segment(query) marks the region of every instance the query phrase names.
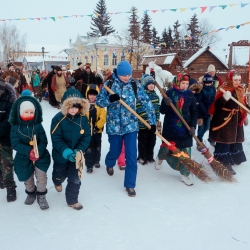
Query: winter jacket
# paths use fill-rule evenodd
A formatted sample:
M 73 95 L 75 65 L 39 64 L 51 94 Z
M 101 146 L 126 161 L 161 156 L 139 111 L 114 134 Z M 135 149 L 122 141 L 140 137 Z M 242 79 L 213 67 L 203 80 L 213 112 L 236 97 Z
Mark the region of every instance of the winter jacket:
M 159 100 L 159 96 L 157 95 L 155 91 L 151 91 L 144 89 L 145 93 L 147 94 L 153 105 L 155 113 L 156 119 L 157 120 L 159 120 L 160 116 L 159 108 L 160 106 Z M 141 104 L 142 103 L 138 101 L 136 104 L 136 110 L 137 114 L 141 116 L 142 118 L 148 122 L 147 116 L 145 110 Z M 139 129 L 147 129 L 147 128 L 143 123 L 139 121 Z
M 215 88 L 213 85 L 209 86 L 207 86 L 204 84 L 202 89 L 200 93 L 198 94 L 196 98 L 199 104 L 198 107 L 198 116 L 199 118 L 203 118 L 210 117 L 210 115 L 208 112 L 209 109 L 215 98 L 216 92 Z
M 44 129 L 42 125 L 42 110 L 40 105 L 38 101 L 34 97 L 30 96 L 22 96 L 17 99 L 13 105 L 9 119 L 9 122 L 12 124 L 10 137 L 11 139 L 11 144 L 16 153 L 14 160 L 14 169 L 19 181 L 25 181 L 30 178 L 30 177 L 34 171 L 34 167 L 33 163 L 29 158 L 30 151 L 34 148 L 29 144 L 34 135 L 36 135 L 37 142 L 39 155 L 39 159 L 35 162 L 35 166 L 41 170 L 45 172 L 48 170 L 50 163 L 50 154 L 46 148 L 48 143 L 46 135 Z M 33 103 L 35 107 L 35 116 L 33 120 L 29 121 L 23 121 L 20 117 L 20 104 L 24 101 L 29 101 Z
M 63 103 L 61 108 L 61 112 L 57 113 L 52 120 L 51 127 L 52 151 L 52 157 L 55 162 L 65 163 L 69 161 L 63 157 L 63 153 L 65 149 L 80 150 L 83 152 L 85 152 L 89 145 L 91 137 L 91 133 L 90 128 L 86 114 L 89 109 L 89 103 L 86 99 L 80 98 L 72 97 L 66 99 Z M 74 103 L 80 103 L 82 108 L 80 112 L 74 116 L 67 113 L 67 109 Z M 83 130 L 83 134 L 80 133 L 80 130 Z
M 87 117 L 90 125 L 91 125 L 91 119 L 92 121 L 92 128 L 97 127 L 98 129 L 97 133 L 102 133 L 104 125 L 106 122 L 106 110 L 105 108 L 101 108 L 99 107 L 95 104 L 91 104 L 90 106 L 90 110 L 86 114 Z M 92 117 L 92 114 L 96 116 L 94 117 Z
M 33 87 L 36 87 L 40 85 L 40 79 L 38 75 L 36 74 L 32 74 L 31 77 L 31 82 Z
M 166 106 L 163 98 L 160 108 L 160 113 L 165 115 L 164 119 L 162 136 L 169 141 L 175 142 L 177 148 L 185 148 L 193 146 L 193 140 L 187 129 L 170 106 Z M 197 123 L 198 113 L 196 106 L 196 102 L 193 93 L 189 90 L 187 90 L 183 93 L 175 88 L 173 88 L 166 91 L 166 95 L 171 98 L 174 105 L 176 94 L 183 96 L 184 102 L 182 109 L 182 115 L 184 119 L 190 127 L 196 128 Z
M 83 84 L 87 84 L 88 85 L 92 83 L 96 84 L 96 78 L 93 72 L 91 70 L 88 74 L 85 70 L 82 74 L 81 72 L 80 79 L 82 79 L 83 83 Z
M 11 108 L 13 104 L 16 99 L 16 92 L 14 88 L 8 83 L 6 83 L 5 88 L 5 92 L 1 95 L 0 96 L 0 143 L 1 145 L 11 147 L 10 134 L 11 126 L 8 120 L 11 110 Z M 5 81 L 2 79 L 0 79 L 0 81 Z
M 109 99 L 109 94 L 103 87 L 96 99 L 96 104 L 100 107 L 107 107 L 107 124 L 106 126 L 107 134 L 114 135 L 123 135 L 131 132 L 138 131 L 138 119 L 119 102 L 118 101 L 111 103 Z M 118 77 L 115 69 L 113 73 L 113 83 L 111 88 L 114 93 L 118 94 L 123 101 L 134 110 L 136 110 L 136 102 L 140 101 L 147 115 L 149 125 L 150 124 L 156 124 L 155 112 L 152 104 L 149 98 L 145 92 L 143 87 L 137 82 L 137 95 L 136 97 L 131 83 L 132 78 L 126 83 L 122 82 Z M 104 83 L 107 87 L 108 81 Z
M 240 126 L 239 124 L 241 120 L 241 115 L 239 109 L 239 105 L 234 102 L 234 101 L 230 99 L 227 101 L 222 97 L 221 97 L 214 102 L 215 107 L 215 111 L 212 118 L 210 125 L 209 136 L 213 141 L 226 144 L 241 143 L 244 141 L 244 133 L 243 126 Z M 230 111 L 233 109 L 238 110 L 232 116 L 232 117 L 228 123 L 224 126 L 219 129 L 213 130 L 216 128 L 220 126 L 226 122 L 225 118 L 229 117 Z M 237 98 L 235 91 L 234 92 L 233 90 L 232 95 L 236 100 Z

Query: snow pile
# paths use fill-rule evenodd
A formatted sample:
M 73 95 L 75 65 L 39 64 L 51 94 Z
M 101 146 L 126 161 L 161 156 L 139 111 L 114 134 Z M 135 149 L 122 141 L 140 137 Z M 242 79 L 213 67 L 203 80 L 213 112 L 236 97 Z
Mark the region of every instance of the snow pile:
M 195 183 L 191 188 L 180 182 L 180 174 L 169 167 L 165 161 L 160 170 L 155 170 L 154 164 L 142 165 L 138 164 L 137 184 L 136 188 L 137 196 L 133 198 L 128 197 L 123 186 L 124 172 L 115 167 L 115 172 L 112 177 L 107 175 L 104 162 L 109 146 L 107 136 L 104 132 L 102 146 L 101 169 L 95 169 L 93 174 L 84 173 L 79 198 L 84 207 L 80 212 L 66 206 L 64 191 L 67 183 L 63 183 L 63 193 L 57 193 L 51 180 L 52 164 L 48 172 L 48 191 L 47 198 L 50 208 L 46 211 L 41 211 L 36 201 L 32 206 L 23 205 L 26 197 L 24 184 L 17 181 L 17 200 L 12 203 L 6 203 L 6 190 L 0 190 L 0 219 L 1 223 L 0 234 L 1 250 L 53 250 L 57 249 L 64 250 L 72 249 L 79 250 L 85 249 L 92 250 L 106 249 L 113 250 L 140 250 L 163 249 L 174 250 L 178 249 L 193 250 L 250 250 L 250 216 L 249 185 L 250 168 L 247 162 L 239 166 L 234 166 L 238 183 L 234 184 L 221 182 L 211 171 L 211 175 L 214 179 L 213 183 L 205 184 L 194 178 Z M 49 141 L 48 149 L 51 153 L 50 130 L 51 119 L 59 111 L 49 106 L 48 102 L 42 101 L 44 117 L 44 125 Z M 246 141 L 244 145 L 246 156 L 250 156 L 250 127 L 245 127 Z M 191 156 L 197 161 L 204 162 L 206 168 L 211 169 L 207 164 L 207 160 L 203 158 L 194 145 Z M 158 151 L 161 142 L 158 138 L 155 150 L 155 157 Z M 204 139 L 208 138 L 206 133 Z

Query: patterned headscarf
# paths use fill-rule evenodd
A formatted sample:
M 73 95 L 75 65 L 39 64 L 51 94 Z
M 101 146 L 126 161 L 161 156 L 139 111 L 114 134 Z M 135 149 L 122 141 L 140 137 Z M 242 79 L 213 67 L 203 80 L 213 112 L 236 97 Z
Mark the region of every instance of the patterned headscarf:
M 181 81 L 190 81 L 190 75 L 186 74 L 179 73 L 178 75 L 174 77 L 173 82 L 173 87 L 177 89 L 180 89 L 180 85 Z

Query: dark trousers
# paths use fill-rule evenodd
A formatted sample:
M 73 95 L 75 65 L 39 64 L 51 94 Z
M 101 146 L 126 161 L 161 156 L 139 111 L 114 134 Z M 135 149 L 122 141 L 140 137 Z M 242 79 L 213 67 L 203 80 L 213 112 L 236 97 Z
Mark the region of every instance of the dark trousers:
M 69 162 L 63 163 L 54 162 L 52 176 L 53 183 L 57 186 L 61 185 L 67 177 L 67 184 L 65 192 L 67 204 L 70 205 L 74 204 L 78 202 L 78 197 L 81 184 L 81 182 L 78 176 L 78 171 L 74 162 L 73 162 L 67 161 Z
M 137 138 L 137 132 L 132 132 L 122 135 L 108 135 L 109 139 L 110 147 L 108 154 L 106 156 L 105 163 L 107 167 L 114 167 L 118 158 L 120 155 L 122 148 L 122 142 L 124 139 L 126 165 L 124 183 L 124 187 L 129 188 L 134 188 L 136 184 L 137 168 L 137 158 L 136 160 L 137 154 L 136 140 Z
M 150 160 L 152 160 L 154 156 L 154 149 L 156 141 L 156 135 L 151 133 L 150 133 L 148 129 L 140 129 L 138 133 L 138 151 L 139 155 L 138 157 L 145 161 Z
M 13 164 L 12 149 L 11 147 L 3 146 L 0 143 L 0 180 L 2 183 L 3 187 L 16 187 L 13 174 Z
M 203 137 L 207 130 L 209 129 L 210 125 L 211 118 L 209 117 L 205 117 L 207 118 L 203 118 L 203 124 L 200 126 L 198 126 L 198 136 L 197 134 L 198 139 L 202 142 L 203 141 Z
M 101 143 L 102 133 L 96 133 L 91 136 L 91 140 L 90 144 L 85 153 L 85 163 L 88 169 L 89 168 L 93 168 L 93 165 L 100 162 L 101 154 Z

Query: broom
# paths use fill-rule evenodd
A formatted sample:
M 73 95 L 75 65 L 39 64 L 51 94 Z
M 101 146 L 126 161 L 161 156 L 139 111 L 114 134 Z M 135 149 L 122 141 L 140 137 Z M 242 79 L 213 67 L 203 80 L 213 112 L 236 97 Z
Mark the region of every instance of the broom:
M 189 155 L 182 151 L 178 149 L 164 138 L 157 130 L 155 133 L 161 140 L 165 142 L 169 150 L 173 152 L 173 156 L 177 157 L 183 165 L 187 167 L 189 171 L 190 172 L 197 176 L 198 178 L 204 182 L 209 182 L 213 180 L 209 177 L 209 176 L 206 171 L 203 167 L 202 164 L 200 164 L 190 159 Z M 119 102 L 126 108 L 134 115 L 149 129 L 151 129 L 151 126 L 142 118 L 129 106 L 122 100 L 120 98 Z M 105 85 L 103 87 L 111 94 L 115 94 L 110 88 Z
M 202 153 L 205 157 L 215 173 L 221 180 L 229 182 L 236 182 L 235 178 L 233 176 L 224 165 L 215 159 L 214 159 L 213 155 L 209 152 L 209 150 L 204 144 L 204 143 L 199 140 L 196 135 L 193 135 L 193 137 L 196 141 L 198 145 L 198 146 L 201 150 Z M 171 103 L 170 104 L 171 107 L 180 119 L 183 124 L 185 125 L 188 130 L 190 130 L 190 127 L 178 111 L 175 106 Z M 156 81 L 155 83 L 156 85 L 159 90 L 164 98 L 169 98 L 164 91 L 159 85 Z

